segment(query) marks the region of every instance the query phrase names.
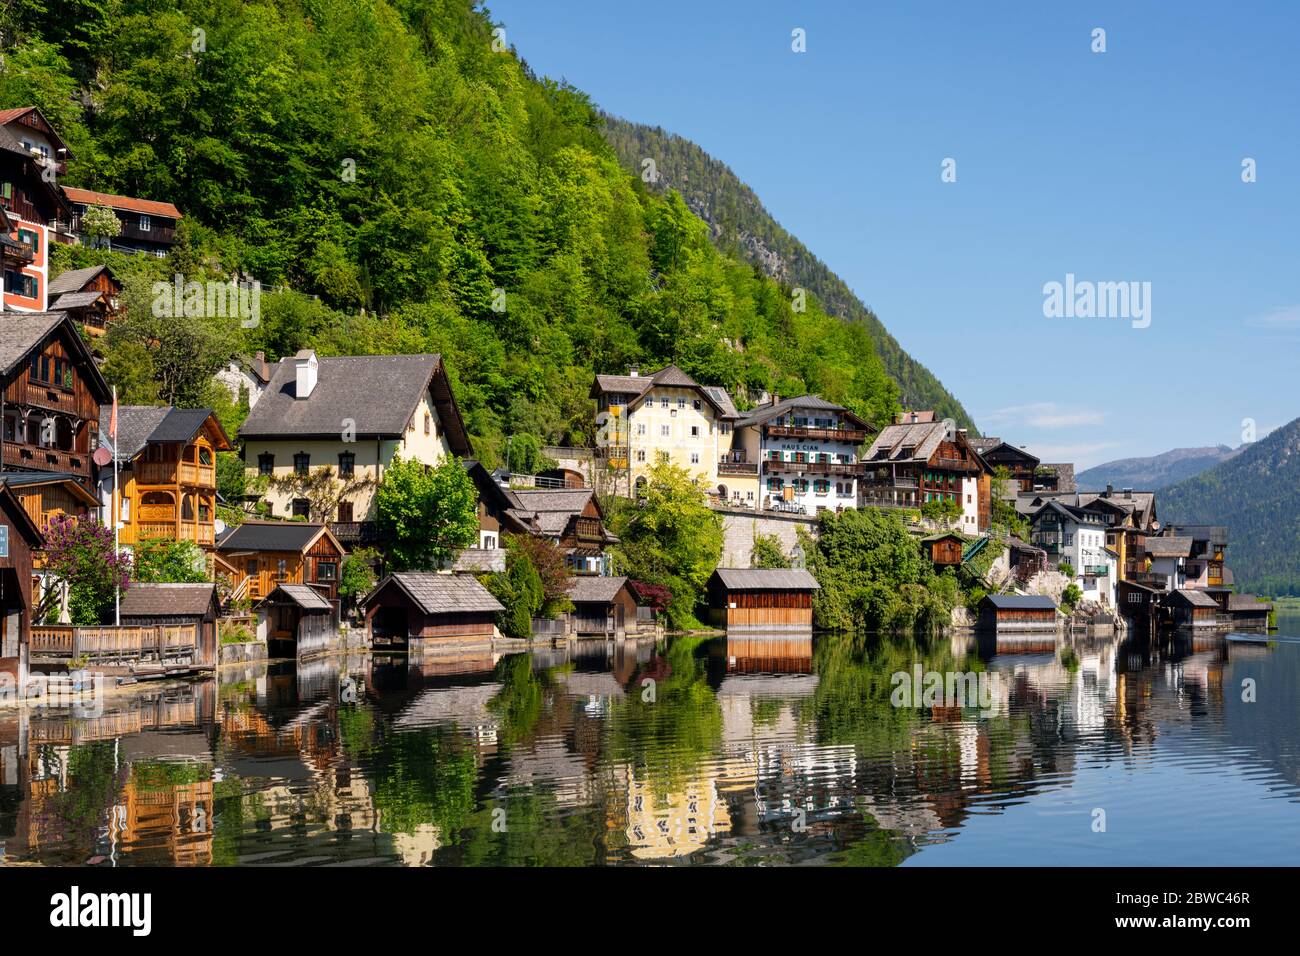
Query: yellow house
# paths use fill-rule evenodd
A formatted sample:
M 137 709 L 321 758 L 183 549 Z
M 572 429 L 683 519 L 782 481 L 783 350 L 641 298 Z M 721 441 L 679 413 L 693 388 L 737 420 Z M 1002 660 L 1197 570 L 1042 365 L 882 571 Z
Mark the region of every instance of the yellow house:
M 724 456 L 731 462 L 733 428 L 738 415 L 729 395 L 720 387 L 700 385 L 678 367 L 671 365 L 654 373 L 641 375 L 635 367 L 626 375 L 597 375 L 590 394 L 597 402 L 598 452 L 614 476 L 613 486 L 618 494 L 633 496 L 651 468 L 661 456 L 690 472 L 711 495 L 720 494 L 720 465 Z M 725 484 L 730 498 L 732 488 L 749 476 L 728 473 Z M 752 491 L 757 492 L 757 470 L 753 472 Z
M 439 354 L 319 357 L 309 349 L 271 366 L 270 381 L 240 430 L 248 481 L 266 486 L 261 494 L 273 517 L 298 517 L 327 522 L 347 546 L 366 540 L 373 529 L 374 492 L 394 457 L 417 460 L 435 467 L 449 454 L 469 458 L 473 451 Z
M 217 487 L 216 454 L 234 447 L 211 409 L 183 409 L 149 406 L 121 406 L 118 410 L 117 452 L 118 456 L 118 491 L 115 499 L 110 449 L 101 449 L 96 460 L 104 459 L 99 471 L 100 494 L 108 524 L 120 521 L 119 540 L 129 548 L 147 536 L 191 541 L 208 550 L 213 547 Z M 109 437 L 111 410 L 107 405 L 100 410 L 100 435 Z

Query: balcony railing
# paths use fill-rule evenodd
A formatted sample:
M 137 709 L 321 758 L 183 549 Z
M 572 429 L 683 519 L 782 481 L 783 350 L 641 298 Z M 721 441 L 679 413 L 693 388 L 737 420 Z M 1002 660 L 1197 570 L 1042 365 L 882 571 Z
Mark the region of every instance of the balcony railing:
M 373 521 L 355 521 L 353 522 L 329 522 L 329 529 L 344 546 L 349 548 L 359 545 L 373 545 L 379 543 L 379 536 L 377 523 Z
M 774 460 L 769 459 L 765 462 L 768 472 L 836 475 L 847 476 L 859 476 L 864 473 L 865 465 L 861 463 L 852 463 Z
M 718 474 L 723 475 L 756 476 L 758 473 L 758 463 L 735 461 L 724 459 L 718 463 Z
M 15 465 L 25 468 L 42 471 L 63 471 L 84 474 L 89 474 L 89 457 L 86 453 L 63 451 L 58 449 L 6 440 L 4 444 L 3 459 L 6 465 Z
M 785 425 L 767 424 L 766 433 L 771 436 L 778 437 L 804 438 L 853 443 L 860 443 L 866 440 L 869 433 L 864 429 L 845 427 L 828 427 Z
M 136 466 L 138 480 L 143 484 L 164 485 L 187 484 L 213 488 L 216 484 L 215 479 L 215 466 L 198 464 L 190 462 L 140 462 Z
M 887 476 L 882 477 L 868 474 L 862 477 L 862 484 L 870 488 L 910 490 L 914 491 L 918 489 L 919 483 L 917 479 L 901 477 L 894 478 Z

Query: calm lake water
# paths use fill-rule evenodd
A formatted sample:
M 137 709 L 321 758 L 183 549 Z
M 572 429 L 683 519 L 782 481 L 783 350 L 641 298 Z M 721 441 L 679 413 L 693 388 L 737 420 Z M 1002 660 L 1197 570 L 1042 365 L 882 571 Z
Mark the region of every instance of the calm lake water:
M 1257 647 L 1213 638 L 1155 643 L 1107 638 L 1063 642 L 820 636 L 813 641 L 700 639 L 600 642 L 505 656 L 469 655 L 420 663 L 364 657 L 256 667 L 212 681 L 148 686 L 109 696 L 100 715 L 0 712 L 0 861 L 104 865 L 602 865 L 1295 864 L 1300 857 L 1300 636 Z M 923 672 L 980 672 L 989 695 L 973 707 L 896 708 L 891 677 L 920 664 Z M 1281 634 L 1300 635 L 1300 620 L 1290 619 Z M 1246 680 L 1254 682 L 1254 702 L 1242 700 Z

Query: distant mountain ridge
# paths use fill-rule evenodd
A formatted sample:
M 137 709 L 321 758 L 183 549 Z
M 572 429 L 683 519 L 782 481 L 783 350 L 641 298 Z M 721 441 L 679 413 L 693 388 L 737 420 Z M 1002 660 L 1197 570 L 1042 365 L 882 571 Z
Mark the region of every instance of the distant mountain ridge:
M 1111 484 L 1118 488 L 1124 487 L 1146 490 L 1158 490 L 1192 477 L 1234 457 L 1240 450 L 1224 445 L 1190 448 L 1178 448 L 1155 456 L 1120 459 L 1104 463 L 1080 472 L 1077 477 L 1079 487 L 1096 490 Z
M 606 136 L 625 167 L 641 177 L 645 158 L 653 158 L 657 179 L 646 185 L 658 192 L 676 189 L 691 210 L 711 227 L 713 243 L 724 252 L 748 262 L 779 282 L 811 291 L 827 313 L 866 325 L 889 376 L 898 383 L 903 408 L 934 409 L 940 418 L 952 418 L 975 434 L 975 423 L 962 405 L 927 368 L 908 354 L 869 308 L 849 288 L 845 282 L 769 214 L 756 194 L 726 165 L 689 140 L 659 128 L 635 123 L 605 114 Z
M 1273 594 L 1300 594 L 1300 418 L 1241 448 L 1235 455 L 1200 474 L 1164 489 L 1158 499 L 1158 513 L 1162 524 L 1195 523 L 1228 525 L 1230 540 L 1226 563 L 1234 572 L 1238 588 Z

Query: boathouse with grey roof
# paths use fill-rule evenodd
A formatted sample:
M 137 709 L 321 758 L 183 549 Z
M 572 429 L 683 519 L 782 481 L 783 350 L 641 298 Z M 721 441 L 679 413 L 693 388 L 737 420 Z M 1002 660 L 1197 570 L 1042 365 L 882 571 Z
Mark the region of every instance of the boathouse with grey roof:
M 373 648 L 409 647 L 414 650 L 418 644 L 470 640 L 490 640 L 496 636 L 496 616 L 505 610 L 500 602 L 473 576 L 466 574 L 408 571 L 389 574 L 362 600 L 367 635 Z
M 812 604 L 814 593 L 821 588 L 813 575 L 805 569 L 754 569 L 718 568 L 708 581 L 706 588 L 711 622 L 718 627 L 725 627 L 729 632 L 746 631 L 811 633 L 813 616 Z

